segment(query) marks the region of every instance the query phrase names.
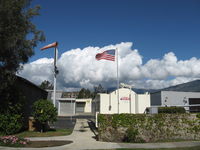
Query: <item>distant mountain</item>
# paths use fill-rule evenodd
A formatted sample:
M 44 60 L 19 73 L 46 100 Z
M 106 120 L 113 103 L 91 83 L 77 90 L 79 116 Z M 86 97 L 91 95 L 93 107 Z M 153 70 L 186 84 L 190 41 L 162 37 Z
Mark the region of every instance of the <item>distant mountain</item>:
M 147 92 L 150 93 L 157 91 L 154 89 L 141 89 L 133 88 L 133 92 L 134 91 L 138 94 L 143 94 Z
M 200 80 L 195 80 L 193 81 L 181 84 L 175 85 L 176 86 L 171 86 L 166 88 L 160 89 L 141 89 L 133 88 L 132 90 L 136 92 L 138 94 L 142 94 L 146 92 L 152 93 L 162 91 L 175 91 L 190 92 L 200 92 Z M 111 92 L 117 89 L 115 88 L 111 87 L 113 88 L 108 88 L 107 90 L 109 94 Z
M 195 80 L 190 82 L 189 82 L 181 84 L 180 84 L 166 88 L 158 90 L 155 91 L 176 91 L 191 92 L 200 92 L 200 80 Z

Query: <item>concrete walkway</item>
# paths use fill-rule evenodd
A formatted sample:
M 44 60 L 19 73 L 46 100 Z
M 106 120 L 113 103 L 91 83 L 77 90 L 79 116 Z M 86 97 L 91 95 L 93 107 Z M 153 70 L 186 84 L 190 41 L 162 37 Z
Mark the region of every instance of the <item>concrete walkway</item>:
M 59 140 L 66 140 L 73 141 L 73 143 L 66 145 L 55 147 L 40 148 L 38 149 L 51 150 L 76 150 L 95 149 L 106 149 L 125 148 L 146 148 L 150 149 L 157 148 L 163 148 L 182 147 L 187 147 L 198 146 L 200 145 L 200 141 L 186 142 L 180 142 L 160 143 L 152 143 L 136 144 L 120 143 L 102 142 L 96 141 L 94 133 L 91 131 L 88 125 L 88 123 L 86 119 L 77 119 L 76 126 L 75 124 L 74 130 L 72 134 L 68 136 L 49 137 L 31 138 L 30 139 L 30 140 L 35 141 L 48 140 L 52 141 Z M 35 150 L 39 148 L 16 148 L 0 147 L 0 150 L 13 150 L 11 149 L 20 150 Z

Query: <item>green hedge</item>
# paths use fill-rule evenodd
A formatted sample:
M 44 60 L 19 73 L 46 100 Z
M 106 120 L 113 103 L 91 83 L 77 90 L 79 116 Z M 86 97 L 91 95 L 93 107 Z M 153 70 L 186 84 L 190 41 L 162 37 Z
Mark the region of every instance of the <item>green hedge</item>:
M 6 135 L 18 133 L 21 129 L 23 125 L 22 120 L 23 119 L 21 115 L 19 114 L 12 114 L 8 113 L 10 114 L 0 114 L 0 130 L 1 134 Z
M 111 115 L 105 114 L 98 114 L 98 122 L 99 140 L 103 141 L 114 142 L 152 142 L 170 140 L 178 139 L 196 140 L 200 140 L 200 122 L 199 113 L 198 115 L 186 113 L 179 113 L 171 114 L 162 113 L 158 114 L 115 114 Z
M 170 114 L 179 113 L 186 113 L 185 109 L 182 107 L 159 107 L 158 109 L 158 113 L 166 113 Z

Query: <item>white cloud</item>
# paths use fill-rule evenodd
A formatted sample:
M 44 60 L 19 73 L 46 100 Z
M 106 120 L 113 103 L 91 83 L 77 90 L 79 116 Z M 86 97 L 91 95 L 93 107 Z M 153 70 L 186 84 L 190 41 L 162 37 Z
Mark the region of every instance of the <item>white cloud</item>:
M 19 73 L 19 75 L 29 80 L 38 85 L 43 81 L 46 80 L 52 81 L 53 80 L 52 76 L 53 70 L 53 58 L 47 59 L 49 58 L 43 58 L 39 59 L 35 61 L 28 64 L 26 64 L 23 66 L 23 70 Z
M 120 77 L 120 81 L 126 83 L 135 85 L 136 88 L 161 88 L 177 84 L 182 83 L 196 79 L 200 77 L 200 60 L 194 57 L 188 60 L 179 60 L 172 51 L 166 54 L 160 59 L 150 59 L 147 63 L 143 64 L 142 57 L 136 49 L 132 50 L 132 42 L 123 42 L 115 45 L 109 45 L 101 48 L 97 47 L 87 47 L 83 49 L 74 49 L 64 52 L 58 60 L 58 65 L 59 73 L 57 81 L 58 85 L 58 89 L 62 89 L 66 90 L 73 89 L 79 89 L 80 87 L 91 88 L 95 85 L 101 84 L 105 87 L 112 87 L 116 86 L 116 62 L 109 61 L 105 60 L 98 61 L 94 58 L 96 54 L 105 50 L 117 47 L 119 51 Z M 42 81 L 47 80 L 53 81 L 53 59 L 42 58 L 32 62 L 24 65 L 24 68 L 20 75 L 39 85 Z
M 196 78 L 192 78 L 180 77 L 176 77 L 170 80 L 162 80 L 164 79 L 159 80 L 155 79 L 139 80 L 135 82 L 135 87 L 139 87 L 141 85 L 144 87 L 142 88 L 151 89 L 160 89 L 166 87 L 173 86 L 179 84 L 188 82 L 194 80 L 198 79 Z

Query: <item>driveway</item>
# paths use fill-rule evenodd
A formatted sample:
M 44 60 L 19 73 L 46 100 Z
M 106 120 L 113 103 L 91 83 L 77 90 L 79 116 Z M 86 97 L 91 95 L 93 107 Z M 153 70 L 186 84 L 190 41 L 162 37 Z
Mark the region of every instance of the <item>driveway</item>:
M 73 118 L 69 117 L 58 117 L 56 122 L 52 124 L 50 124 L 51 129 L 52 128 L 59 129 L 73 129 L 76 123 L 76 119 L 72 117 Z
M 94 116 L 90 113 L 79 113 L 81 114 L 77 114 L 73 116 L 68 116 L 58 117 L 56 122 L 52 124 L 50 124 L 51 129 L 52 128 L 61 129 L 67 129 L 65 128 L 73 129 L 76 123 L 76 119 L 81 119 L 94 120 Z

